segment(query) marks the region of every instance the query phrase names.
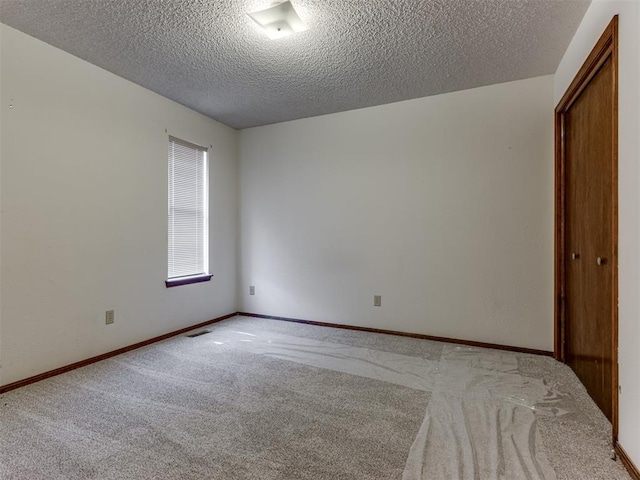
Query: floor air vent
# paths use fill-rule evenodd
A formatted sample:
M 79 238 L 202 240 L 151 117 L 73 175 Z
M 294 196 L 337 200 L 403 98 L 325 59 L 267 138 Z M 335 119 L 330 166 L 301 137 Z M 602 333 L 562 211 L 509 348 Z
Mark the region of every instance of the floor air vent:
M 187 337 L 192 338 L 193 338 L 210 333 L 212 331 L 208 330 L 204 330 L 193 334 L 187 335 Z

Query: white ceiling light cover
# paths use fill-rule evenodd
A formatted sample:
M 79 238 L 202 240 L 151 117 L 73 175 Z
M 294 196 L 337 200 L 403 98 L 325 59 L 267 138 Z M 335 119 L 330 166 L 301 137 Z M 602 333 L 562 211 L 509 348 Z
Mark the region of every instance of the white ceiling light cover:
M 308 30 L 308 26 L 301 20 L 290 1 L 287 1 L 273 5 L 266 9 L 254 12 L 248 14 L 265 32 L 271 39 L 275 39 L 284 37 L 296 32 Z

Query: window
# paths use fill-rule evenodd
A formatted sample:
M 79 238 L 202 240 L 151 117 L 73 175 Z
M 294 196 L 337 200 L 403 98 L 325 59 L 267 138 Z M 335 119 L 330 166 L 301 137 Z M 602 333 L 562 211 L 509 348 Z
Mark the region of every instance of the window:
M 169 141 L 168 170 L 168 279 L 165 286 L 169 287 L 211 280 L 208 271 L 208 168 L 207 149 L 170 137 Z

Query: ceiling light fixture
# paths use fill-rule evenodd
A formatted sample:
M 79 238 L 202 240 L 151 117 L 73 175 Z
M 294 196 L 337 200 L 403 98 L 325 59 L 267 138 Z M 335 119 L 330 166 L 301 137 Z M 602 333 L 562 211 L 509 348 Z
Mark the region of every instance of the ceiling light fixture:
M 307 25 L 301 20 L 290 1 L 287 0 L 281 3 L 277 3 L 266 9 L 254 12 L 248 14 L 265 32 L 271 39 L 281 38 L 297 32 L 308 30 Z

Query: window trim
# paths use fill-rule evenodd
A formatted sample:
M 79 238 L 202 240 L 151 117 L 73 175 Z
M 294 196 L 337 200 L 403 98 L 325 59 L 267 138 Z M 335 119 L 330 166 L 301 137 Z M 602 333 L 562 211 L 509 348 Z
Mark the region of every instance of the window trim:
M 212 274 L 200 274 L 202 275 L 197 275 L 181 277 L 177 277 L 169 279 L 165 281 L 166 288 L 170 288 L 190 284 L 206 282 L 210 281 L 213 276 Z

